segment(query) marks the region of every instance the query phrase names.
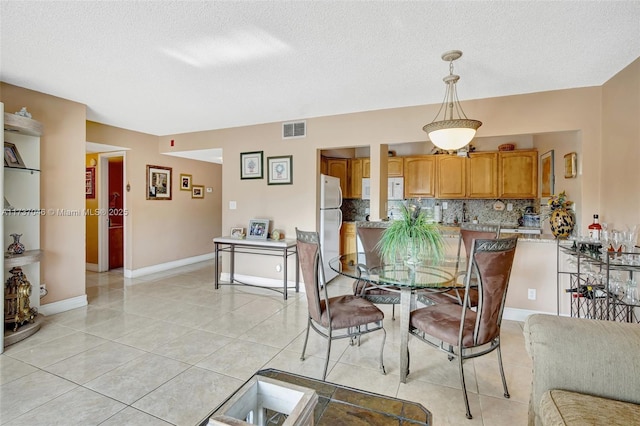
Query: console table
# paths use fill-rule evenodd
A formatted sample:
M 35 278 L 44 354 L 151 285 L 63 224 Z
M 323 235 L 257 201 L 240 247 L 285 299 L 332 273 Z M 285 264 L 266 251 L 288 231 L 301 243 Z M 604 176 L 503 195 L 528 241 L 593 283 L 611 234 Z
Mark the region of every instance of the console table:
M 295 291 L 299 293 L 299 263 L 297 255 L 297 247 L 295 239 L 272 240 L 270 239 L 263 240 L 259 239 L 241 239 L 230 237 L 217 237 L 213 239 L 215 247 L 214 276 L 215 289 L 218 289 L 220 285 L 235 285 L 237 284 L 265 288 L 283 293 L 285 301 L 288 296 L 288 274 L 287 261 L 290 256 L 294 256 L 296 261 L 295 274 Z M 235 257 L 236 253 L 251 254 L 282 257 L 283 261 L 283 287 L 281 291 L 278 287 L 267 287 L 241 282 L 235 279 Z M 220 283 L 219 274 L 220 270 L 219 257 L 222 252 L 226 252 L 230 254 L 230 277 L 228 283 Z
M 392 397 L 385 396 L 369 392 L 274 369 L 265 369 L 255 374 L 315 390 L 318 396 L 318 402 L 314 411 L 314 425 L 319 426 L 350 425 L 404 425 L 427 426 L 432 424 L 432 414 L 421 405 L 417 403 Z M 201 426 L 206 426 L 210 417 L 216 413 L 217 408 L 198 424 Z

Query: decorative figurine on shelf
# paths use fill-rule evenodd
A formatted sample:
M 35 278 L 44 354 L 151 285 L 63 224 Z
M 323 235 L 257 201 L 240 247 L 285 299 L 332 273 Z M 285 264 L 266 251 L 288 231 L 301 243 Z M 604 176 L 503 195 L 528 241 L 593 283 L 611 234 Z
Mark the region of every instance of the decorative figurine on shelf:
M 12 236 L 14 240 L 8 247 L 7 250 L 8 254 L 13 255 L 19 255 L 24 253 L 25 249 L 25 248 L 24 244 L 20 242 L 20 238 L 23 234 L 10 234 L 11 238 Z
M 28 118 L 32 118 L 32 114 L 27 111 L 27 107 L 22 107 L 20 111 L 14 113 L 17 115 Z
M 7 280 L 5 284 L 5 303 L 4 307 L 5 315 L 5 323 L 14 323 L 13 331 L 17 331 L 18 328 L 27 321 L 33 323 L 38 313 L 36 308 L 31 308 L 29 299 L 32 287 L 30 283 L 20 267 L 15 267 L 8 271 L 12 274 Z
M 549 219 L 552 233 L 557 238 L 567 238 L 571 233 L 575 225 L 575 220 L 573 214 L 569 209 L 573 202 L 567 199 L 566 191 L 563 191 L 557 195 L 552 195 L 548 201 L 548 205 L 551 211 Z

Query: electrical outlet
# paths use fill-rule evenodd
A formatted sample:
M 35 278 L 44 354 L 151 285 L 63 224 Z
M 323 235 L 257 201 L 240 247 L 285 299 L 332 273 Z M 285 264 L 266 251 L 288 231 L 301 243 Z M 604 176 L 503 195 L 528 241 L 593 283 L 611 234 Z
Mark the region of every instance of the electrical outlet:
M 507 203 L 507 208 L 506 206 L 507 211 L 513 211 L 513 204 L 511 203 Z
M 448 209 L 448 202 L 442 202 L 442 209 L 444 210 Z
M 528 299 L 531 300 L 536 300 L 536 289 L 528 289 Z
M 281 264 L 277 264 L 275 268 L 276 272 L 281 272 L 282 268 Z
M 41 298 L 47 295 L 48 291 L 46 289 L 46 284 L 41 284 L 40 287 L 40 298 Z

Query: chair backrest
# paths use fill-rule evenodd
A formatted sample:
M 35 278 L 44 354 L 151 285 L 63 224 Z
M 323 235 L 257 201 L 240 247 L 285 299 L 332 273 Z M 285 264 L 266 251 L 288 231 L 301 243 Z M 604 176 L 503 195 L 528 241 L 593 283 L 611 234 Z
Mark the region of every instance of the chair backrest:
M 297 255 L 301 270 L 305 288 L 305 292 L 308 304 L 309 316 L 315 321 L 321 323 L 322 306 L 326 304 L 321 293 L 323 291 L 325 300 L 327 297 L 326 286 L 324 286 L 324 269 L 322 263 L 319 236 L 317 232 L 300 231 L 296 227 L 297 251 Z
M 460 229 L 460 241 L 464 244 L 467 263 L 468 265 L 469 258 L 472 248 L 472 243 L 474 239 L 495 239 L 499 238 L 500 232 L 500 225 L 482 225 L 464 224 Z M 460 244 L 458 250 L 458 258 L 460 255 Z
M 482 345 L 491 341 L 499 336 L 501 321 L 512 267 L 517 243 L 517 237 L 501 239 L 475 239 L 472 244 L 470 261 L 465 279 L 466 291 L 464 307 L 468 305 L 469 290 L 472 280 L 471 276 L 473 271 L 477 279 L 478 289 L 478 302 L 476 318 L 473 334 L 473 346 Z M 463 322 L 468 309 L 463 309 Z M 465 347 L 469 346 L 468 341 Z
M 361 242 L 365 256 L 365 265 L 369 268 L 380 266 L 382 265 L 378 244 L 385 230 L 388 226 L 388 222 L 356 222 L 356 233 Z

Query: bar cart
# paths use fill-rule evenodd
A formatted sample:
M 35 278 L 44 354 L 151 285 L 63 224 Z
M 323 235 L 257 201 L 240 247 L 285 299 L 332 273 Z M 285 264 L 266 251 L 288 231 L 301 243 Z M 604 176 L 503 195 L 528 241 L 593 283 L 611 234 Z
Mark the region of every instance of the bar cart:
M 558 269 L 558 290 L 557 309 L 560 314 L 560 295 L 563 290 L 571 295 L 570 315 L 574 317 L 627 322 L 640 323 L 640 304 L 637 279 L 640 268 L 640 250 L 635 245 L 625 250 L 622 246 L 616 250 L 606 243 L 590 240 L 565 240 L 559 239 L 557 243 Z M 562 255 L 566 255 L 566 262 L 562 262 Z M 563 276 L 568 276 L 568 286 L 567 281 Z

